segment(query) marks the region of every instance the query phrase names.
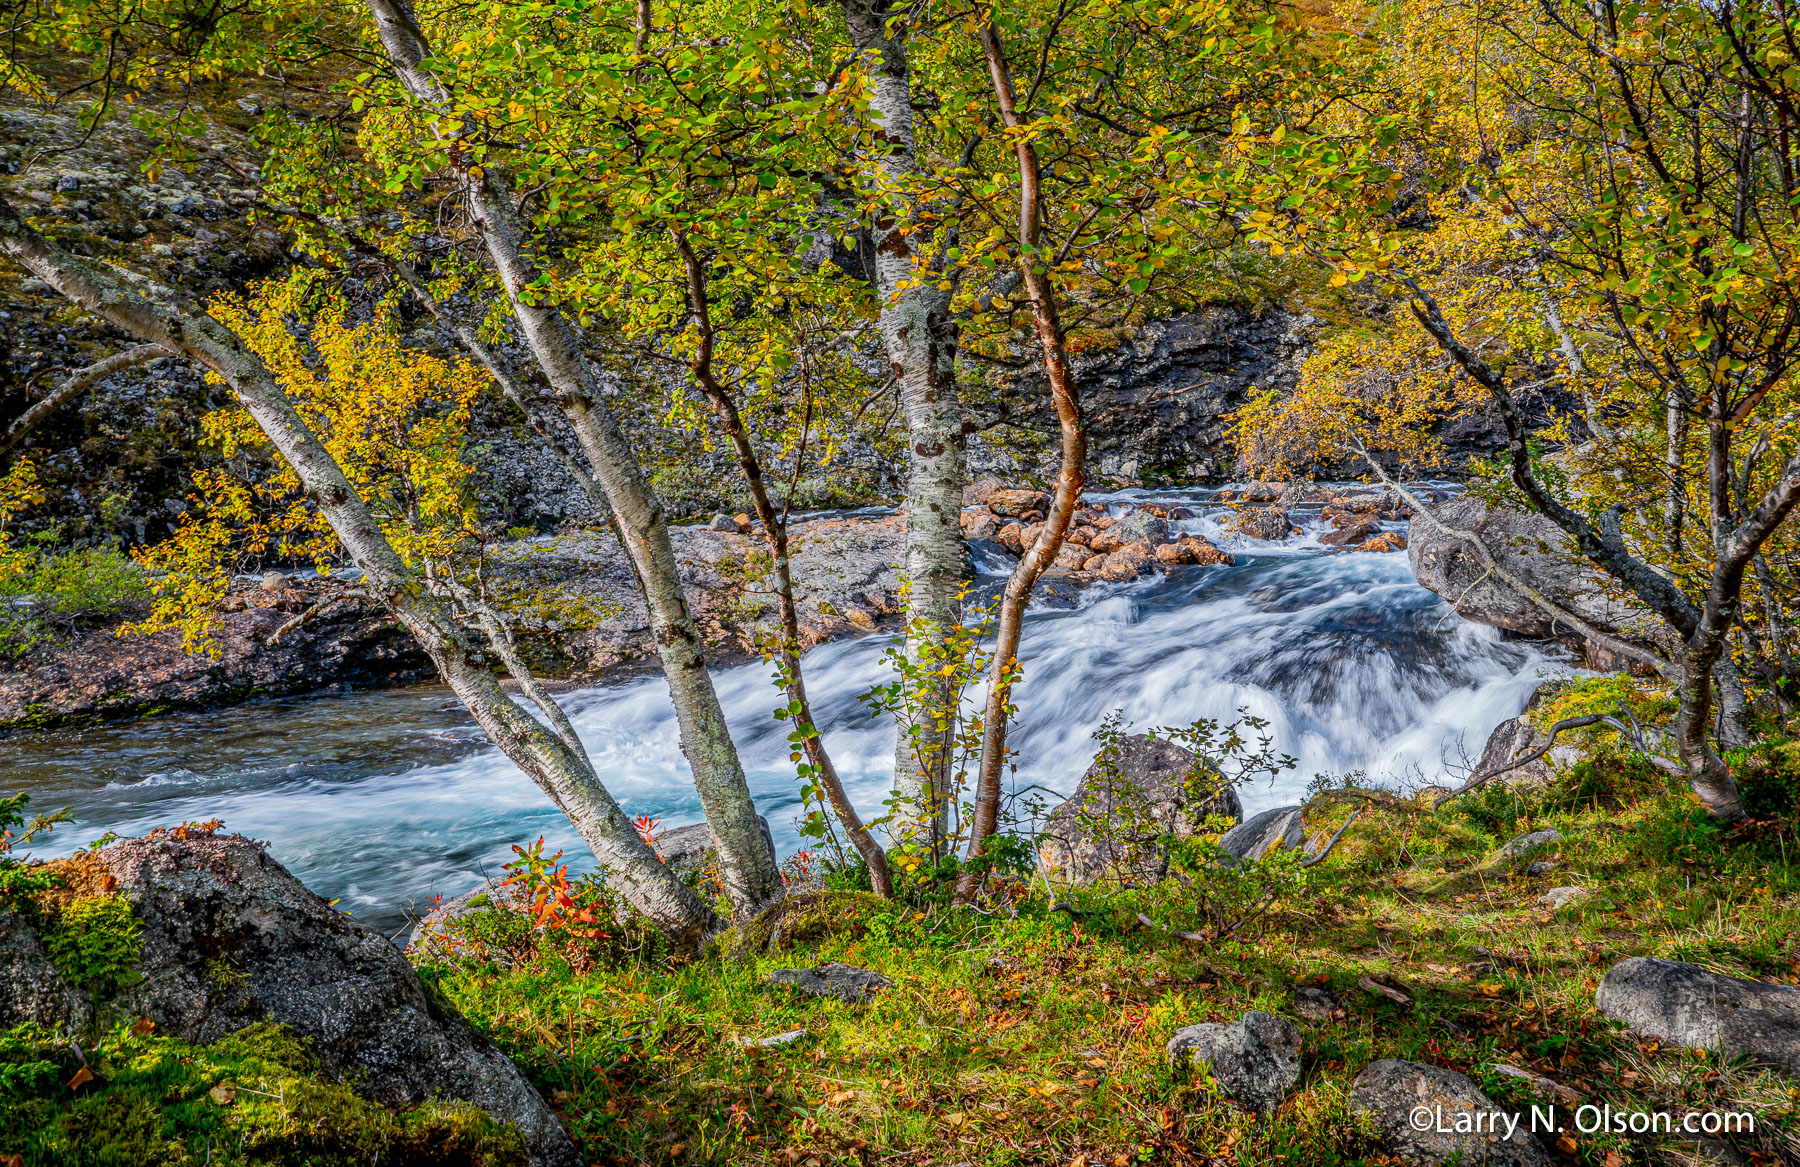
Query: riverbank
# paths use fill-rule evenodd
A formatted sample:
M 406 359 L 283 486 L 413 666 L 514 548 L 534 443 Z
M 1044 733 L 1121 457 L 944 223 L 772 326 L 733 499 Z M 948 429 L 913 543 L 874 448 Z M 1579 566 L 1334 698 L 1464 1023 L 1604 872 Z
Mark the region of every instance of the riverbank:
M 947 907 L 947 884 L 915 883 L 896 904 L 821 885 L 816 868 L 788 865 L 793 898 L 782 929 L 737 929 L 701 958 L 675 961 L 628 916 L 609 919 L 600 938 L 542 926 L 496 901 L 460 918 L 462 944 L 416 955 L 426 991 L 511 1057 L 591 1163 L 861 1165 L 1397 1164 L 1434 1167 L 1456 1159 L 1520 1166 L 1792 1162 L 1800 1150 L 1800 1037 L 1776 1005 L 1799 997 L 1800 880 L 1778 783 L 1746 784 L 1765 821 L 1731 834 L 1710 824 L 1685 793 L 1631 760 L 1602 728 L 1544 782 L 1486 790 L 1433 811 L 1427 798 L 1324 799 L 1309 807 L 1308 831 L 1321 838 L 1361 810 L 1326 861 L 1301 873 L 1267 860 L 1252 878 L 1225 877 L 1191 854 L 1161 883 L 1047 888 L 1030 871 L 994 880 L 980 911 Z M 15 1029 L 0 1061 L 41 1070 L 0 1087 L 0 1151 L 29 1167 L 96 1167 L 130 1151 L 141 1162 L 279 1163 L 305 1152 L 319 1162 L 443 1163 L 517 1167 L 525 1150 L 506 1133 L 444 1108 L 370 1108 L 302 1055 L 284 1027 L 191 1046 L 170 1021 L 131 1013 L 80 1054 Z M 1678 978 L 1772 1001 L 1769 1024 L 1687 1035 Z M 870 990 L 843 1001 L 790 986 L 791 969 L 855 968 Z M 1695 1134 L 1593 1128 L 1600 1112 L 1695 1118 Z M 1449 1117 L 1443 1134 L 1410 1123 L 1420 1077 Z M 231 991 L 270 997 L 281 984 L 276 964 L 230 975 Z M 1455 1128 L 1458 1114 L 1517 1116 L 1514 1138 Z M 1205 1026 L 1243 1032 L 1214 1046 Z M 1728 1131 L 1704 1116 L 1743 1115 Z M 1171 1060 L 1199 1042 L 1200 1062 Z

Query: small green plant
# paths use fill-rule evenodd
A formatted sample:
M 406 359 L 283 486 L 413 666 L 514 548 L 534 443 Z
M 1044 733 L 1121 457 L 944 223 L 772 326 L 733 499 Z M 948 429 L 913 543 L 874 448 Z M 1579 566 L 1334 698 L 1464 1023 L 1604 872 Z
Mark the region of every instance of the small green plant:
M 93 991 L 125 985 L 135 978 L 134 969 L 141 953 L 141 929 L 129 903 L 122 895 L 83 897 L 61 907 L 52 926 L 46 930 L 43 944 L 63 979 Z
M 102 621 L 131 610 L 149 597 L 142 570 L 115 547 L 91 547 L 60 551 L 50 546 L 47 537 L 35 536 L 30 547 L 19 551 L 11 571 L 0 577 L 0 656 L 18 657 L 58 633 L 84 624 Z

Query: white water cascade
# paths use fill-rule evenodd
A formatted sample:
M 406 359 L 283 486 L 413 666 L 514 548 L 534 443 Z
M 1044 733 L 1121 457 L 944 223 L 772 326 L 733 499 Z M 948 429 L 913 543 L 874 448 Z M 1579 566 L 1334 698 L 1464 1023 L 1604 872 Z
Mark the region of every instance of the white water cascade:
M 1465 622 L 1412 580 L 1405 555 L 1330 551 L 1316 542 L 1323 523 L 1295 514 L 1309 532 L 1281 545 L 1231 537 L 1207 491 L 1156 493 L 1156 498 L 1202 508 L 1202 517 L 1176 524 L 1229 547 L 1239 560 L 1231 567 L 1180 568 L 1135 583 L 1089 586 L 1068 606 L 1035 608 L 1024 637 L 1016 782 L 1070 792 L 1092 756 L 1091 733 L 1113 710 L 1143 728 L 1250 714 L 1266 720 L 1277 748 L 1299 759 L 1277 782 L 1242 791 L 1247 811 L 1294 800 L 1315 774 L 1359 771 L 1392 784 L 1435 780 L 1459 757 L 1478 755 L 1492 727 L 1517 714 L 1542 678 L 1563 668 L 1538 645 L 1503 641 L 1494 629 Z M 0 790 L 30 790 L 35 810 L 71 805 L 77 822 L 59 828 L 38 855 L 66 853 L 109 830 L 128 835 L 188 820 L 221 818 L 227 829 L 268 841 L 274 855 L 316 890 L 377 924 L 398 925 L 409 906 L 463 890 L 510 859 L 510 845 L 544 836 L 582 868 L 592 863 L 578 839 L 535 787 L 482 738 L 443 690 L 407 690 L 288 699 L 120 725 L 0 740 Z M 564 701 L 604 781 L 629 812 L 680 825 L 700 818 L 660 676 L 565 693 Z M 882 655 L 892 638 L 871 636 L 822 646 L 805 657 L 808 685 L 833 757 L 864 814 L 879 815 L 891 775 L 894 728 L 871 714 L 859 696 L 889 678 Z M 798 847 L 796 784 L 770 672 L 759 664 L 717 672 L 717 684 L 759 803 L 784 854 Z

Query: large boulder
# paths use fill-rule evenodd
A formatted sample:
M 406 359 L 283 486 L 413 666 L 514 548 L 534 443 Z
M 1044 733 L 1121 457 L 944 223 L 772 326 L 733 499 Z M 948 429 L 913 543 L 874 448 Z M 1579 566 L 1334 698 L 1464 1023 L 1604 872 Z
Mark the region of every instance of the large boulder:
M 1297 1084 L 1300 1071 L 1300 1036 L 1288 1021 L 1253 1009 L 1231 1024 L 1203 1023 L 1179 1029 L 1165 1047 L 1171 1065 L 1204 1064 L 1224 1095 L 1266 1113 L 1272 1113 L 1290 1090 Z
M 1375 1121 L 1386 1148 L 1409 1163 L 1429 1167 L 1452 1163 L 1498 1167 L 1550 1167 L 1552 1159 L 1529 1131 L 1526 1122 L 1493 1101 L 1465 1075 L 1440 1067 L 1385 1058 L 1368 1066 L 1352 1083 L 1352 1104 Z M 1510 1126 L 1507 1118 L 1520 1119 Z
M 1572 550 L 1570 538 L 1543 515 L 1488 507 L 1477 498 L 1459 497 L 1432 506 L 1411 518 L 1408 550 L 1410 563 L 1417 582 L 1450 602 L 1462 617 L 1532 639 L 1557 639 L 1583 655 L 1591 668 L 1622 668 L 1625 662 L 1603 646 L 1590 642 L 1579 629 L 1552 615 L 1492 572 L 1464 532 L 1476 534 L 1503 570 L 1594 629 L 1629 639 L 1661 643 L 1673 634 L 1647 610 L 1619 598 L 1617 585 Z
M 1675 1046 L 1717 1051 L 1729 1057 L 1747 1056 L 1800 1077 L 1800 989 L 1725 976 L 1693 964 L 1636 956 L 1616 964 L 1601 981 L 1595 1001 L 1600 1012 L 1644 1035 Z
M 115 1017 L 149 1017 L 160 1034 L 203 1045 L 261 1022 L 283 1024 L 308 1041 L 323 1074 L 390 1108 L 413 1107 L 434 1098 L 467 1102 L 521 1130 L 535 1165 L 579 1165 L 580 1156 L 549 1108 L 511 1062 L 475 1029 L 426 991 L 413 967 L 379 931 L 338 911 L 300 883 L 251 839 L 184 828 L 116 842 L 102 850 L 51 865 L 66 885 L 55 894 L 67 902 L 99 896 L 122 896 L 138 926 L 142 950 L 133 971 L 99 990 L 63 980 L 28 923 L 0 910 L 0 1030 L 31 1021 L 78 1035 Z
M 1193 834 L 1208 816 L 1221 815 L 1236 821 L 1243 813 L 1236 791 L 1228 785 L 1212 787 L 1190 781 L 1198 761 L 1193 753 L 1167 740 L 1146 735 L 1134 735 L 1120 740 L 1115 754 L 1104 750 L 1083 776 L 1072 797 L 1050 812 L 1043 831 L 1040 854 L 1047 868 L 1060 869 L 1079 882 L 1090 882 L 1109 870 L 1132 879 L 1155 879 L 1162 874 L 1167 858 L 1157 845 L 1141 841 L 1146 836 Z

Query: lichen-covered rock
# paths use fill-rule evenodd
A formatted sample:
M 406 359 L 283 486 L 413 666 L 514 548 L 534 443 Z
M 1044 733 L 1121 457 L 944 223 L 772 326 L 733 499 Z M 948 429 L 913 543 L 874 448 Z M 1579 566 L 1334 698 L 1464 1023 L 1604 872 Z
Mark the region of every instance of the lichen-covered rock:
M 1462 532 L 1474 533 L 1505 571 L 1593 628 L 1643 641 L 1666 643 L 1672 632 L 1648 611 L 1616 597 L 1619 590 L 1572 549 L 1567 535 L 1544 515 L 1488 507 L 1478 499 L 1462 496 L 1431 506 L 1427 513 L 1413 516 L 1408 537 L 1410 563 L 1418 583 L 1449 601 L 1463 618 L 1497 627 L 1522 637 L 1558 640 L 1586 656 L 1589 667 L 1620 668 L 1626 662 L 1604 646 L 1589 641 L 1583 632 L 1552 615 L 1490 571 L 1486 561 Z
M 1305 832 L 1302 808 L 1298 806 L 1285 806 L 1268 809 L 1235 826 L 1220 839 L 1220 849 L 1233 860 L 1254 861 L 1277 849 L 1286 851 L 1297 850 L 1305 844 Z
M 1554 829 L 1546 829 L 1525 834 L 1509 841 L 1500 848 L 1500 855 L 1504 858 L 1515 858 L 1544 849 L 1562 840 L 1562 834 Z
M 1338 1000 L 1326 990 L 1311 985 L 1295 989 L 1293 1000 L 1293 1011 L 1303 1019 L 1314 1024 L 1322 1024 L 1333 1020 L 1340 1008 Z
M 1298 532 L 1285 510 L 1277 506 L 1248 509 L 1240 513 L 1236 523 L 1239 533 L 1248 538 L 1267 541 L 1283 540 Z
M 1680 1047 L 1715 1050 L 1729 1057 L 1747 1056 L 1800 1077 L 1800 989 L 1727 976 L 1687 963 L 1636 956 L 1618 963 L 1606 974 L 1597 990 L 1596 1005 L 1601 1013 L 1646 1036 Z
M 834 962 L 811 968 L 775 970 L 769 974 L 768 981 L 771 985 L 788 986 L 812 996 L 832 998 L 854 1004 L 867 1003 L 893 982 L 874 971 Z
M 1111 870 L 1137 878 L 1155 877 L 1167 862 L 1160 847 L 1142 842 L 1143 836 L 1192 835 L 1208 816 L 1241 817 L 1241 804 L 1233 787 L 1207 785 L 1195 778 L 1196 756 L 1166 739 L 1134 734 L 1119 741 L 1115 754 L 1101 753 L 1083 776 L 1071 798 L 1050 811 L 1041 835 L 1040 854 L 1044 864 L 1084 884 Z
M 69 984 L 43 956 L 35 935 L 15 917 L 0 918 L 0 1029 L 31 1021 L 57 1027 L 114 1017 L 150 1017 L 160 1034 L 203 1045 L 259 1023 L 280 1023 L 307 1040 L 323 1074 L 388 1107 L 410 1107 L 435 1098 L 464 1101 L 520 1129 L 536 1165 L 579 1164 L 579 1155 L 548 1107 L 508 1059 L 466 1022 L 426 991 L 416 972 L 380 932 L 337 911 L 298 882 L 258 844 L 243 837 L 183 829 L 115 842 L 92 857 L 64 864 L 90 891 L 123 897 L 137 925 L 138 956 L 131 976 L 119 976 L 92 999 L 91 986 Z
M 1228 1024 L 1206 1023 L 1180 1028 L 1166 1045 L 1166 1054 L 1172 1065 L 1204 1064 L 1224 1095 L 1266 1113 L 1272 1112 L 1299 1080 L 1301 1037 L 1290 1023 L 1267 1013 L 1253 1010 L 1245 1013 L 1239 1021 Z
M 1352 1083 L 1352 1104 L 1375 1121 L 1387 1149 L 1417 1167 L 1439 1167 L 1451 1163 L 1497 1167 L 1550 1167 L 1552 1160 L 1522 1121 L 1510 1125 L 1505 1118 L 1516 1117 L 1493 1101 L 1465 1075 L 1440 1067 L 1385 1058 L 1368 1066 Z

